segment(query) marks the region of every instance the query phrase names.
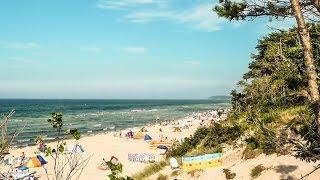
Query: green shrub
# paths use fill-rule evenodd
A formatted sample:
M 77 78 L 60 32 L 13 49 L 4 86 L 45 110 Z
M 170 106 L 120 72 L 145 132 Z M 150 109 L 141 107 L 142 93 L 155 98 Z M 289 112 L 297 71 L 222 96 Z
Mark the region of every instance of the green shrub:
M 259 165 L 255 167 L 251 170 L 251 174 L 250 174 L 252 178 L 256 178 L 260 176 L 261 174 L 266 168 L 260 164 L 261 165 Z
M 215 147 L 223 143 L 230 143 L 237 139 L 242 135 L 243 131 L 240 126 L 236 125 L 224 125 L 220 123 L 215 123 L 213 127 L 210 130 L 205 140 L 204 145 L 204 146 L 209 147 Z
M 191 137 L 187 138 L 185 138 L 181 145 L 177 145 L 179 144 L 174 145 L 167 155 L 167 157 L 171 157 L 182 156 L 186 154 L 189 151 L 196 148 L 199 145 L 203 146 L 202 150 L 216 152 L 222 152 L 222 148 L 221 144 L 226 143 L 230 143 L 237 139 L 242 135 L 243 131 L 243 130 L 240 126 L 236 125 L 224 125 L 220 123 L 215 123 L 213 126 L 209 127 L 204 127 L 198 128 L 196 132 Z
M 210 130 L 210 128 L 206 127 L 200 127 L 202 128 L 198 128 L 194 134 L 192 136 L 185 138 L 182 144 L 174 144 L 171 150 L 168 152 L 167 157 L 172 157 L 181 156 L 185 155 L 188 151 L 196 147 L 207 135 Z
M 171 174 L 172 177 L 177 176 L 182 173 L 180 172 L 182 171 L 177 170 L 175 172 L 174 170 Z
M 228 180 L 232 179 L 236 177 L 236 173 L 232 173 L 229 169 L 223 169 L 223 171 L 225 175 L 227 180 Z
M 161 174 L 159 174 L 157 178 L 157 180 L 167 180 L 169 178 L 165 175 Z
M 260 145 L 258 141 L 259 140 L 254 137 L 251 137 L 245 140 L 247 144 L 247 147 L 251 148 L 252 150 L 256 149 L 260 147 Z
M 252 159 L 256 157 L 262 153 L 262 150 L 260 149 L 251 149 L 251 148 L 247 146 L 243 152 L 242 154 L 242 158 L 245 159 Z

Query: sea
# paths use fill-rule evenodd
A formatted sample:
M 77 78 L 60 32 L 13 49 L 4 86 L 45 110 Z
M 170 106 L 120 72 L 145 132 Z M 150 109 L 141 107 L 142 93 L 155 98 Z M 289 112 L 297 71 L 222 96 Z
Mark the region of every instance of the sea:
M 157 118 L 161 121 L 178 119 L 190 115 L 194 112 L 201 112 L 218 109 L 229 108 L 231 101 L 227 98 L 211 98 L 202 100 L 83 100 L 61 99 L 0 99 L 0 112 L 2 116 L 7 113 L 13 110 L 15 112 L 10 119 L 10 123 L 8 127 L 9 132 L 21 131 L 13 144 L 20 147 L 23 146 L 34 145 L 34 139 L 38 136 L 42 136 L 45 140 L 50 141 L 55 140 L 56 131 L 47 121 L 51 116 L 51 112 L 61 112 L 63 115 L 63 129 L 76 128 L 80 131 L 82 135 L 89 135 L 111 131 L 115 131 L 128 128 L 141 126 L 155 122 Z

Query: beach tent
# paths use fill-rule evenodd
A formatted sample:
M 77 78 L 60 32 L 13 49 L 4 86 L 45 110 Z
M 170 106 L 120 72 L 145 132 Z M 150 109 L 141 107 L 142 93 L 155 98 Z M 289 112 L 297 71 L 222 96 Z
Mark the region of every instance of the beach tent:
M 152 148 L 156 148 L 160 145 L 165 145 L 163 146 L 171 147 L 173 144 L 173 142 L 169 141 L 159 141 L 153 140 L 152 142 L 151 140 L 150 147 Z
M 134 139 L 144 139 L 144 133 L 141 131 L 139 131 L 135 134 Z
M 181 129 L 178 127 L 174 127 L 174 132 L 181 132 Z
M 41 162 L 35 157 L 31 157 L 27 163 L 26 166 L 30 168 L 39 167 L 41 167 Z
M 68 148 L 68 152 L 71 153 L 83 153 L 84 151 L 83 147 L 79 144 L 74 144 L 76 145 L 70 146 Z
M 126 133 L 128 134 L 124 135 L 128 138 L 133 138 L 133 133 L 134 132 L 130 131 Z
M 168 149 L 168 147 L 164 145 L 160 145 L 156 147 L 159 149 Z
M 179 165 L 177 161 L 174 157 L 171 157 L 169 161 L 170 161 L 170 165 L 172 169 L 175 169 L 179 167 Z
M 38 155 L 37 154 L 37 158 L 41 163 L 41 165 L 47 164 L 47 162 L 42 156 Z
M 146 134 L 145 133 L 144 140 L 147 141 L 151 141 L 152 139 L 150 135 Z

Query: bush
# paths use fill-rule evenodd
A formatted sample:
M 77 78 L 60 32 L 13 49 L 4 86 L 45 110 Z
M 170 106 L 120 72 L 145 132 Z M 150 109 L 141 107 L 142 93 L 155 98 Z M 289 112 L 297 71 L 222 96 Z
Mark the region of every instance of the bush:
M 251 176 L 252 178 L 256 178 L 260 176 L 261 174 L 266 168 L 260 164 L 261 165 L 259 165 L 255 167 L 251 170 Z
M 223 143 L 230 143 L 239 138 L 243 132 L 243 131 L 240 126 L 236 125 L 224 125 L 220 123 L 215 123 L 213 127 L 210 130 L 205 140 L 203 145 L 206 147 L 215 147 L 222 144 Z
M 165 175 L 161 174 L 159 174 L 157 178 L 157 180 L 167 180 L 169 178 Z
M 225 175 L 227 180 L 228 180 L 232 179 L 236 177 L 236 173 L 232 173 L 229 169 L 223 169 L 223 171 Z
M 204 127 L 198 128 L 196 132 L 191 137 L 187 138 L 185 138 L 181 145 L 174 145 L 167 155 L 167 157 L 183 156 L 184 155 L 189 151 L 192 149 L 196 148 L 201 143 L 201 150 L 202 146 L 205 151 L 209 150 L 213 152 L 222 152 L 222 148 L 221 144 L 224 143 L 230 143 L 239 138 L 243 132 L 242 128 L 240 126 L 236 125 L 223 125 L 220 123 L 215 123 L 213 126 L 209 127 Z
M 175 172 L 174 170 L 171 174 L 172 177 L 179 176 L 177 175 L 181 174 L 181 171 L 177 170 Z
M 254 137 L 251 137 L 245 140 L 247 144 L 247 147 L 251 148 L 252 150 L 256 149 L 260 147 L 260 145 L 258 141 L 259 140 Z
M 262 150 L 260 149 L 251 149 L 251 148 L 247 146 L 243 152 L 242 154 L 242 158 L 247 160 L 248 159 L 252 159 L 256 157 L 262 153 Z
M 192 177 L 196 177 L 196 178 L 200 176 L 200 172 L 201 173 L 204 171 L 201 169 L 194 169 L 196 170 L 189 171 L 188 174 L 189 175 Z
M 172 157 L 181 156 L 185 155 L 188 151 L 196 147 L 207 135 L 210 130 L 210 128 L 206 127 L 201 127 L 200 129 L 199 127 L 193 135 L 184 139 L 184 140 L 181 145 L 177 144 L 174 144 L 174 145 L 170 151 L 168 152 L 167 157 Z

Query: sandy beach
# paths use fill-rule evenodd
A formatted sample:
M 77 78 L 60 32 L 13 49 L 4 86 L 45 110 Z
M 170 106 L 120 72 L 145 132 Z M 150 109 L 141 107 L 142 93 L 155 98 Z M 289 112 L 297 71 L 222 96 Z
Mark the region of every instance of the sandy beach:
M 267 168 L 257 179 L 263 180 L 276 179 L 297 179 L 311 171 L 316 164 L 304 162 L 289 155 L 282 156 L 272 155 L 261 155 L 253 159 L 244 160 L 242 157 L 243 148 L 235 148 L 230 147 L 224 149 L 222 159 L 221 157 L 222 166 L 213 168 L 204 169 L 203 171 L 199 171 L 192 175 L 180 169 L 178 175 L 174 176 L 170 176 L 174 170 L 168 166 L 164 167 L 161 171 L 149 177 L 148 179 L 157 179 L 159 174 L 164 174 L 170 177 L 169 179 L 201 179 L 203 180 L 214 179 L 225 180 L 225 175 L 222 170 L 226 167 L 237 174 L 236 179 L 251 179 L 251 169 L 260 164 Z M 150 147 L 150 142 L 140 139 L 129 139 L 125 137 L 126 133 L 131 130 L 135 132 L 139 131 L 143 127 L 137 127 L 121 130 L 122 137 L 119 137 L 119 131 L 86 136 L 82 137 L 78 142 L 84 149 L 83 157 L 91 157 L 82 174 L 79 179 L 83 180 L 90 179 L 106 179 L 111 170 L 102 170 L 98 168 L 104 157 L 107 161 L 113 156 L 117 157 L 123 165 L 123 174 L 131 176 L 143 170 L 149 163 L 132 162 L 128 160 L 128 153 L 145 153 L 154 154 L 156 163 L 165 159 L 160 149 Z M 166 124 L 160 123 L 144 126 L 147 130 L 146 134 L 150 135 L 155 141 L 159 141 L 161 137 L 169 140 L 176 140 L 180 141 L 184 138 L 192 135 L 203 122 L 201 119 L 195 118 L 189 116 Z M 13 149 L 9 152 L 17 158 L 24 151 L 27 157 L 34 157 L 37 150 L 36 145 L 23 148 Z M 30 168 L 30 171 L 36 171 L 35 177 L 37 177 L 41 180 L 47 178 L 44 168 L 39 167 L 37 168 Z M 42 154 L 48 163 L 45 167 L 49 170 L 48 174 L 52 177 L 53 160 L 50 156 L 46 157 Z M 320 176 L 320 172 L 317 171 L 308 177 L 309 180 L 317 180 Z M 183 124 L 188 124 L 188 128 L 185 129 L 181 128 L 182 132 L 174 132 L 174 128 Z M 67 145 L 72 145 L 76 142 L 73 140 L 67 140 Z M 54 146 L 56 142 L 50 142 L 48 146 Z M 161 128 L 162 133 L 158 132 Z M 3 166 L 0 168 L 8 168 Z
M 155 148 L 150 148 L 150 143 L 145 141 L 142 139 L 128 139 L 124 137 L 126 132 L 130 130 L 137 131 L 143 127 L 136 127 L 131 129 L 121 130 L 122 138 L 119 137 L 119 132 L 108 132 L 104 134 L 100 134 L 82 137 L 79 141 L 85 151 L 83 154 L 84 157 L 91 157 L 89 162 L 80 178 L 84 180 L 92 178 L 97 179 L 106 179 L 110 171 L 104 171 L 97 168 L 103 162 L 102 159 L 109 160 L 111 156 L 116 156 L 123 165 L 123 174 L 128 175 L 132 175 L 142 170 L 149 164 L 146 163 L 132 162 L 128 160 L 128 153 L 151 153 L 155 156 L 155 160 L 158 161 L 164 160 L 163 155 L 160 155 L 161 151 Z M 148 131 L 147 133 L 155 140 L 159 140 L 160 136 L 159 130 L 161 127 L 163 138 L 167 137 L 170 140 L 180 140 L 193 134 L 200 124 L 199 120 L 195 120 L 191 117 L 187 117 L 179 120 L 190 123 L 189 129 L 182 129 L 182 132 L 173 132 L 176 125 L 172 125 L 178 122 L 178 120 L 172 121 L 167 125 L 156 124 L 145 126 Z M 9 152 L 17 158 L 24 151 L 27 157 L 34 157 L 37 150 L 37 146 L 29 146 L 29 147 L 14 149 Z M 43 168 L 30 168 L 31 172 L 33 170 L 37 171 L 36 176 L 40 179 L 46 179 L 46 175 Z M 48 162 L 47 169 L 52 169 L 53 163 L 53 159 L 50 157 L 44 157 Z M 67 145 L 71 145 L 76 142 L 73 140 L 67 140 Z M 50 146 L 55 146 L 54 142 L 47 144 Z M 49 175 L 53 173 L 48 172 Z

